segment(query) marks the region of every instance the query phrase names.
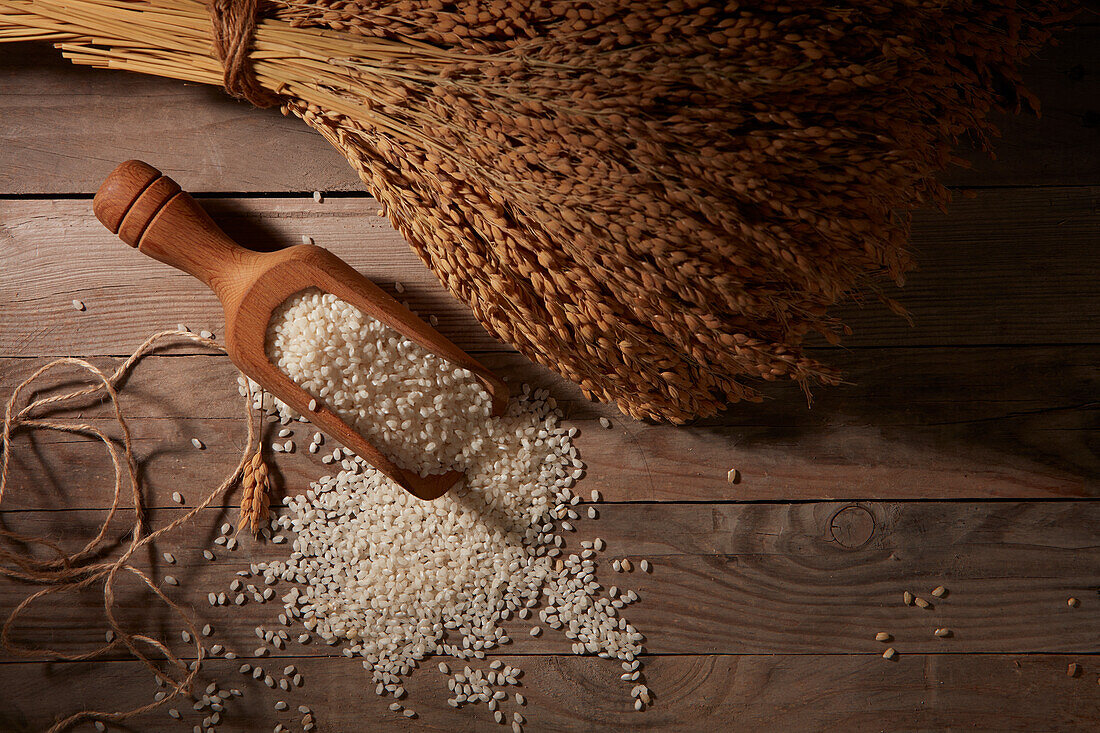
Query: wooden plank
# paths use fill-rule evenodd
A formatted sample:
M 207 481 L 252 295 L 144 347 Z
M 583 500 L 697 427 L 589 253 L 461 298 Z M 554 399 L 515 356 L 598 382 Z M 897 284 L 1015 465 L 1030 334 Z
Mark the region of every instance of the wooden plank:
M 1100 459 L 1090 443 L 1100 420 L 1095 397 L 1100 391 L 1100 346 L 949 349 L 887 349 L 830 352 L 852 383 L 818 391 L 814 407 L 807 409 L 804 395 L 794 387 L 772 390 L 771 398 L 760 404 L 735 406 L 718 420 L 686 428 L 638 423 L 617 416 L 610 407 L 586 401 L 575 386 L 513 353 L 482 354 L 484 363 L 514 385 L 524 382 L 551 390 L 570 423 L 581 428 L 576 444 L 589 469 L 583 486 L 600 489 L 612 501 L 882 499 L 1100 496 Z M 153 356 L 142 362 L 126 384 L 123 398 L 151 502 L 165 504 L 184 474 L 195 487 L 215 486 L 235 462 L 245 434 L 234 369 L 224 356 Z M 45 481 L 46 492 L 27 495 L 28 506 L 50 506 L 57 496 L 68 496 L 68 506 L 99 507 L 114 479 L 102 447 L 69 434 L 40 434 L 15 438 L 15 486 L 78 471 L 85 480 L 72 486 L 59 478 Z M 274 455 L 281 485 L 296 491 L 321 474 L 320 456 L 299 452 Z M 0 394 L 5 395 L 43 363 L 43 359 L 0 359 Z M 44 396 L 52 384 L 74 389 L 73 371 L 66 368 L 36 385 Z M 115 429 L 103 406 L 56 414 L 97 419 L 113 433 Z M 743 480 L 734 486 L 726 482 L 729 468 L 738 468 Z M 94 362 L 106 371 L 115 368 L 119 359 L 97 358 Z M 208 447 L 200 454 L 189 443 L 195 435 Z M 613 420 L 610 431 L 598 425 L 600 416 Z
M 123 244 L 93 217 L 88 200 L 0 201 L 0 238 L 11 266 L 0 272 L 0 301 L 6 313 L 0 331 L 0 355 L 125 353 L 152 331 L 183 323 L 220 333 L 224 320 L 218 300 L 200 281 L 148 258 Z M 439 314 L 441 330 L 466 348 L 500 348 L 500 344 L 483 330 L 466 308 L 451 298 L 385 219 L 375 216 L 379 205 L 371 199 L 331 199 L 320 205 L 309 199 L 227 199 L 202 201 L 228 232 L 246 246 L 277 247 L 300 243 L 302 234 L 313 237 L 316 243 L 333 251 L 394 295 L 394 282 L 400 280 L 407 288 L 402 298 L 417 310 Z M 88 305 L 84 313 L 75 312 L 70 302 L 77 297 Z M 79 250 L 78 260 L 70 254 Z
M 46 44 L 0 44 L 0 95 L 6 102 L 4 122 L 0 129 L 0 194 L 92 193 L 113 165 L 131 157 L 145 158 L 196 191 L 270 191 L 361 190 L 361 185 L 340 155 L 298 120 L 282 118 L 276 110 L 257 110 L 233 100 L 218 89 L 122 72 L 108 72 L 73 66 Z M 943 179 L 951 185 L 1100 184 L 1100 157 L 1094 144 L 1095 110 L 1091 102 L 1100 96 L 1094 49 L 1100 41 L 1100 25 L 1087 25 L 1065 34 L 1058 46 L 1046 49 L 1025 69 L 1024 78 L 1042 102 L 1042 117 L 996 115 L 1004 134 L 996 143 L 996 160 L 977 153 L 966 154 L 974 168 L 951 170 Z
M 837 309 L 855 331 L 845 346 L 1100 343 L 1100 260 L 1094 255 L 1100 243 L 1100 187 L 983 191 L 953 207 L 949 215 L 923 214 L 916 223 L 914 244 L 921 266 L 904 289 L 889 292 L 914 313 L 915 327 L 875 303 Z M 182 322 L 219 332 L 223 317 L 215 297 L 198 281 L 127 248 L 96 221 L 86 200 L 0 200 L 0 237 L 7 265 L 0 272 L 0 302 L 6 315 L 0 329 L 0 356 L 125 354 L 152 331 Z M 310 199 L 251 199 L 205 200 L 223 226 L 245 244 L 283 246 L 307 234 L 387 289 L 400 279 L 408 288 L 403 296 L 417 311 L 439 315 L 440 329 L 466 350 L 501 349 L 463 306 L 450 297 L 385 220 L 375 216 L 376 204 L 370 200 L 331 199 L 318 206 Z M 87 304 L 86 312 L 75 312 L 70 302 L 76 297 Z
M 698 731 L 701 726 L 718 725 L 721 730 L 934 730 L 973 729 L 1004 731 L 1094 729 L 1100 724 L 1093 659 L 1070 656 L 1016 656 L 906 655 L 894 663 L 866 656 L 657 656 L 646 661 L 647 680 L 654 692 L 654 705 L 639 714 L 632 709 L 628 686 L 618 679 L 618 666 L 601 659 L 563 657 L 520 657 L 503 660 L 526 670 L 518 690 L 528 699 L 524 708 L 510 700 L 504 710 L 523 713 L 528 731 Z M 483 705 L 455 710 L 443 703 L 448 692 L 435 668 L 418 670 L 407 680 L 408 697 L 402 701 L 419 714 L 413 721 L 387 709 L 391 698 L 376 698 L 367 674 L 352 660 L 296 660 L 305 680 L 304 687 L 285 694 L 236 673 L 236 663 L 212 662 L 203 668 L 203 680 L 241 689 L 243 696 L 232 701 L 223 719 L 224 730 L 268 732 L 278 722 L 299 730 L 301 703 L 312 707 L 320 730 L 353 732 L 366 730 L 501 731 Z M 10 731 L 42 730 L 58 715 L 82 708 L 115 710 L 150 702 L 155 691 L 150 674 L 135 661 L 91 664 L 16 663 L 0 665 L 0 726 Z M 187 700 L 179 706 L 183 723 L 170 720 L 165 707 L 129 721 L 128 729 L 185 731 L 202 720 Z M 1069 661 L 1083 662 L 1087 672 L 1076 679 L 1066 676 Z M 279 714 L 272 709 L 276 700 L 287 700 L 291 711 Z M 64 690 L 63 696 L 43 693 Z
M 6 102 L 0 134 L 0 194 L 93 193 L 116 164 L 131 158 L 145 159 L 198 191 L 274 191 L 361 190 L 361 184 L 346 160 L 320 136 L 297 118 L 284 118 L 276 109 L 260 110 L 231 98 L 219 88 L 125 72 L 100 70 L 72 65 L 48 44 L 0 44 L 0 95 Z
M 1098 653 L 1096 580 L 1100 567 L 1095 528 L 1100 524 L 1100 502 L 923 502 L 919 503 L 819 503 L 784 505 L 602 505 L 598 520 L 581 519 L 576 533 L 565 533 L 567 552 L 578 552 L 581 540 L 603 537 L 608 549 L 597 557 L 597 582 L 637 591 L 641 601 L 621 611 L 646 637 L 646 650 L 652 653 L 880 654 L 884 647 L 872 637 L 881 630 L 893 634 L 900 653 Z M 233 552 L 212 544 L 220 523 L 235 519 L 235 510 L 209 509 L 135 560 L 159 583 L 168 574 L 180 580 L 179 588 L 163 586 L 172 598 L 192 608 L 198 624 L 211 623 L 218 632 L 212 641 L 247 657 L 256 646 L 255 626 L 276 627 L 287 582 L 276 583 L 273 602 L 211 607 L 208 592 L 234 594 L 228 586 L 250 563 L 285 558 L 292 548 L 239 537 L 242 546 Z M 104 638 L 102 590 L 47 597 L 24 613 L 11 638 L 37 649 L 46 644 L 67 652 L 87 651 Z M 179 636 L 183 623 L 135 580 L 124 578 L 116 586 L 117 618 L 129 628 L 165 635 L 179 654 L 193 653 Z M 103 510 L 4 512 L 4 527 L 23 534 L 53 537 L 71 548 L 92 538 L 106 515 Z M 513 619 L 505 624 L 514 642 L 491 654 L 569 653 L 569 639 L 549 629 L 537 639 L 526 632 L 538 621 Z M 11 609 L 37 588 L 0 581 L 0 608 Z M 271 651 L 274 656 L 330 655 L 340 651 L 317 642 Z M 614 573 L 610 561 L 621 557 L 651 559 L 652 572 Z M 171 508 L 150 511 L 150 527 L 164 526 L 184 510 Z M 902 604 L 906 589 L 935 603 L 928 611 Z M 119 516 L 109 537 L 118 537 L 132 520 Z M 943 600 L 927 595 L 940 583 L 950 590 Z M 936 627 L 950 627 L 953 636 L 944 640 L 931 634 Z M 162 550 L 172 551 L 178 562 L 170 566 L 159 558 Z M 1077 609 L 1066 605 L 1070 595 L 1083 601 Z M 208 548 L 219 558 L 214 563 L 202 557 Z M 194 491 L 186 493 L 190 504 L 200 499 Z

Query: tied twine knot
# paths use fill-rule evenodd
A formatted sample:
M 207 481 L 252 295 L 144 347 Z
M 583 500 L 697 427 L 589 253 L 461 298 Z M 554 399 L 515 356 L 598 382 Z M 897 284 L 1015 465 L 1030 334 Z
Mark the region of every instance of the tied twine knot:
M 262 86 L 257 77 L 249 54 L 256 28 L 260 9 L 260 0 L 211 0 L 210 7 L 215 49 L 224 67 L 223 83 L 226 90 L 233 97 L 246 100 L 258 107 L 265 108 L 278 104 L 279 97 Z

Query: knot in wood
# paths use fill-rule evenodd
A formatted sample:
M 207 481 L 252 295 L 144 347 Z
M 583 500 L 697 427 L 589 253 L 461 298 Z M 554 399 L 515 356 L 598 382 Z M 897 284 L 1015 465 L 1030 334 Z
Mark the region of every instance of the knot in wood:
M 875 521 L 873 516 L 868 510 L 861 506 L 853 504 L 841 508 L 831 516 L 828 526 L 829 537 L 842 546 L 849 549 L 857 549 L 867 544 L 873 536 L 875 529 Z

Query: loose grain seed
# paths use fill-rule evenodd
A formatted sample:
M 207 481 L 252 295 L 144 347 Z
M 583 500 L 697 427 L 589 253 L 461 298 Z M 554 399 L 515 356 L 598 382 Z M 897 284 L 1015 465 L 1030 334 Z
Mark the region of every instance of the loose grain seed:
M 322 203 L 324 199 L 322 192 L 318 191 L 314 191 L 312 195 L 315 202 L 318 203 Z
M 164 580 L 166 584 L 174 586 L 178 586 L 178 580 L 173 576 L 165 576 Z
M 875 636 L 875 640 L 881 642 L 888 642 L 892 640 L 892 635 L 886 632 L 878 632 Z
M 173 501 L 178 504 L 183 504 L 184 500 L 181 494 L 177 491 L 178 492 L 173 492 L 172 497 Z
M 948 592 L 944 585 L 940 585 L 931 591 L 931 595 L 937 598 L 941 598 Z
M 212 339 L 214 335 L 211 331 L 207 330 L 202 330 L 199 334 L 201 338 L 208 339 Z
M 1079 604 L 1079 600 L 1075 597 L 1071 597 L 1067 599 L 1067 605 L 1072 608 L 1076 608 Z
M 932 604 L 928 601 L 920 597 L 914 597 L 914 604 L 918 607 L 923 609 L 927 609 L 931 608 Z
M 605 417 L 600 417 L 599 422 L 602 427 L 606 429 L 611 429 L 611 422 Z
M 949 628 L 943 627 L 934 630 L 934 635 L 941 638 L 950 636 L 952 632 Z
M 908 591 L 903 592 L 903 602 L 907 605 L 913 605 L 914 601 L 914 596 Z
M 79 300 L 75 299 L 71 301 L 75 310 L 80 311 L 85 311 L 85 304 Z
M 1071 677 L 1075 677 L 1080 673 L 1080 668 L 1078 664 L 1074 662 L 1069 664 L 1067 668 L 1067 675 Z
M 884 659 L 891 660 L 895 658 L 897 654 L 896 650 L 892 646 L 884 651 L 882 655 Z

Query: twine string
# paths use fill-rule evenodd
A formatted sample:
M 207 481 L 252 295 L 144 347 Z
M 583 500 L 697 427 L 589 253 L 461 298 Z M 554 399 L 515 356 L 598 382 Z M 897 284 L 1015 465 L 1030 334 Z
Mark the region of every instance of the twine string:
M 253 419 L 251 386 L 246 389 L 244 412 L 248 436 L 238 464 L 200 503 L 167 525 L 146 535 L 142 485 L 133 451 L 131 432 L 119 402 L 119 385 L 142 357 L 155 350 L 162 341 L 181 337 L 223 353 L 225 349 L 214 341 L 185 331 L 171 330 L 153 334 L 109 376 L 86 359 L 59 358 L 36 370 L 16 387 L 6 404 L 0 434 L 0 504 L 8 487 L 13 435 L 22 430 L 49 430 L 94 437 L 105 445 L 115 472 L 111 505 L 95 537 L 75 552 L 68 552 L 48 538 L 23 535 L 0 527 L 0 537 L 27 546 L 37 545 L 49 549 L 54 556 L 41 560 L 0 547 L 0 576 L 45 586 L 24 598 L 10 613 L 0 628 L 0 645 L 6 651 L 22 657 L 42 656 L 69 661 L 91 660 L 123 645 L 169 688 L 164 699 L 125 711 L 78 711 L 52 725 L 50 732 L 61 731 L 86 720 L 121 721 L 159 707 L 190 689 L 205 657 L 200 635 L 190 612 L 169 598 L 146 573 L 129 562 L 140 549 L 184 525 L 228 491 L 239 479 L 245 465 L 255 453 L 258 435 Z M 102 581 L 105 617 L 115 639 L 89 652 L 69 653 L 55 649 L 23 646 L 13 641 L 10 634 L 24 611 L 42 599 L 57 593 L 87 589 Z M 181 617 L 195 643 L 197 664 L 193 670 L 172 652 L 164 641 L 144 634 L 128 632 L 115 617 L 115 582 L 128 574 L 134 575 L 161 601 Z M 73 409 L 105 397 L 110 400 L 121 434 L 121 454 L 115 440 L 98 427 L 84 422 L 70 423 L 57 422 L 41 416 L 47 409 Z M 93 375 L 91 385 L 62 394 L 34 399 L 21 409 L 16 409 L 23 394 L 45 374 L 69 364 Z M 133 505 L 129 544 L 118 558 L 94 561 L 106 549 L 109 524 L 118 514 L 126 482 L 131 493 Z M 166 661 L 174 675 L 159 668 L 160 661 Z
M 233 97 L 246 100 L 258 107 L 265 108 L 277 105 L 279 97 L 263 87 L 258 80 L 250 56 L 250 52 L 260 10 L 260 0 L 210 0 L 210 11 L 216 53 L 224 68 L 223 83 L 226 90 Z

